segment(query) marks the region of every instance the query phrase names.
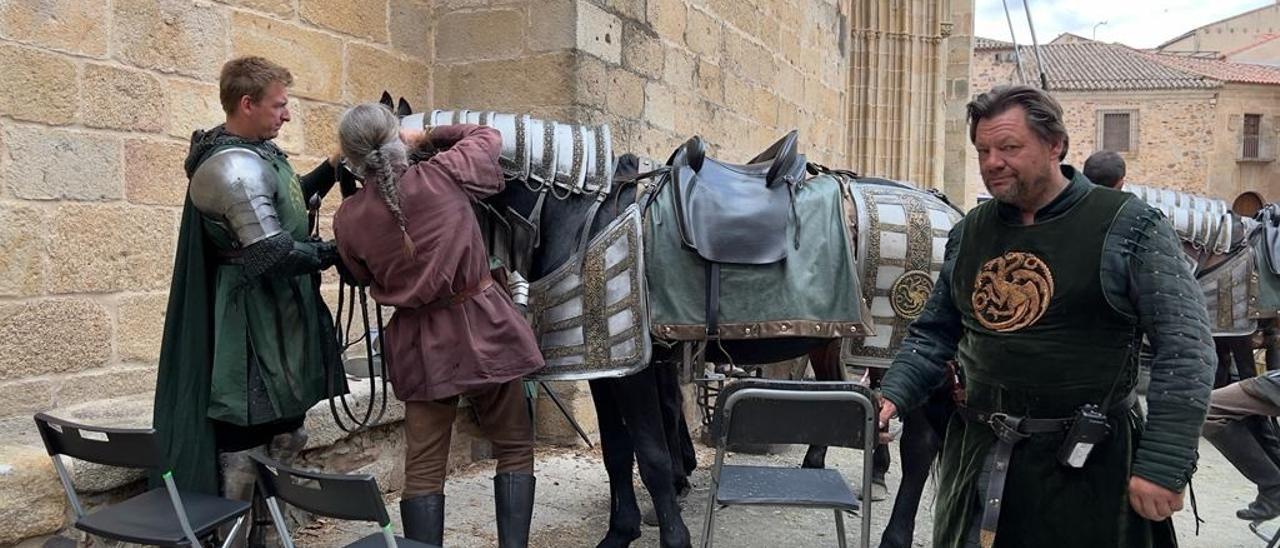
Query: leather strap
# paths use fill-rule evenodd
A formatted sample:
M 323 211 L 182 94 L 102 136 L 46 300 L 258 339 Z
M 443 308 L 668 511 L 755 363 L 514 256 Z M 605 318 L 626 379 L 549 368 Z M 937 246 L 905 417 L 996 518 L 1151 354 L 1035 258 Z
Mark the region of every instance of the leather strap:
M 718 339 L 719 335 L 718 320 L 718 310 L 720 291 L 720 264 L 715 262 L 707 262 L 706 271 L 707 275 L 706 292 L 706 307 L 707 339 Z
M 997 440 L 985 459 L 985 466 L 990 470 L 980 525 L 979 545 L 985 548 L 991 548 L 995 542 L 1000 513 L 1003 502 L 1003 494 L 1013 450 L 1017 444 L 1033 435 L 1060 432 L 1069 430 L 1075 417 L 1046 419 L 1018 417 L 999 412 L 988 412 L 976 410 L 966 406 L 959 406 L 956 411 L 966 420 L 979 424 L 984 424 L 991 428 Z M 1131 408 L 1136 397 L 1132 393 L 1109 408 L 1108 413 Z
M 494 285 L 494 280 L 490 277 L 486 277 L 477 284 L 458 293 L 440 298 L 425 305 L 422 309 L 431 310 L 447 308 L 464 302 L 484 292 L 490 287 Z

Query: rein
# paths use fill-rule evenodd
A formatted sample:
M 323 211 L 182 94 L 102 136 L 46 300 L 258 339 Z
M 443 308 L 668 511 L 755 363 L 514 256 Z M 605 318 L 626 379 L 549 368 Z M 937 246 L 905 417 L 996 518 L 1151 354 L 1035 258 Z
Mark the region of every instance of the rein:
M 351 347 L 363 341 L 368 369 L 370 400 L 361 418 L 348 401 L 346 392 L 340 391 L 330 360 L 325 360 L 326 386 L 330 410 L 337 426 L 346 433 L 356 433 L 383 422 L 388 404 L 388 381 L 385 346 L 385 324 L 383 320 L 381 306 L 373 302 L 375 324 L 370 325 L 369 302 L 366 287 L 346 283 L 346 276 L 340 276 L 337 307 L 334 316 L 335 332 L 340 362 Z M 344 162 L 338 169 L 339 187 L 344 200 L 358 191 L 355 177 Z M 313 236 L 319 236 L 319 205 L 317 200 L 309 210 L 310 224 Z M 357 300 L 362 328 L 358 337 L 351 337 Z M 377 415 L 373 416 L 373 409 L 380 394 L 381 399 Z M 377 352 L 374 351 L 374 333 L 376 333 Z M 378 377 L 381 377 L 381 393 L 379 394 Z M 339 402 L 343 410 L 339 414 Z

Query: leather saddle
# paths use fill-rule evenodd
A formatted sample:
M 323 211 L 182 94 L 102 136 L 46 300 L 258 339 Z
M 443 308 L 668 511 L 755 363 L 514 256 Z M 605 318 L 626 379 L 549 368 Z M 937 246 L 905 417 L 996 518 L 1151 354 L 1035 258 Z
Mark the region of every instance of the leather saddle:
M 788 223 L 795 222 L 793 245 L 798 250 L 800 240 L 798 216 L 795 204 L 795 189 L 804 179 L 807 162 L 797 151 L 798 131 L 793 130 L 746 164 L 738 165 L 707 157 L 704 140 L 695 135 L 674 152 L 668 163 L 670 169 L 667 181 L 671 187 L 677 230 L 683 246 L 693 251 L 706 261 L 706 332 L 709 339 L 719 339 L 720 268 L 722 264 L 763 265 L 778 263 L 788 256 Z
M 797 151 L 798 132 L 793 130 L 746 164 L 740 165 L 721 161 L 707 156 L 705 142 L 696 135 L 674 152 L 669 162 L 678 230 L 683 244 L 709 262 L 736 264 L 773 264 L 786 258 L 788 240 L 787 233 L 788 223 L 797 219 L 794 203 L 795 186 L 804 180 L 806 161 Z M 798 233 L 793 244 L 798 248 Z

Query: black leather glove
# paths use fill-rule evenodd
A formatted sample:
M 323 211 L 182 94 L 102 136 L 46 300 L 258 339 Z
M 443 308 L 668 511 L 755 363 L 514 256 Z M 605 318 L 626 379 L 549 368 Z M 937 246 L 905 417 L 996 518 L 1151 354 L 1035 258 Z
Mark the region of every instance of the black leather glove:
M 344 263 L 340 259 L 335 265 L 340 279 L 343 284 L 354 287 L 366 287 L 370 284 L 364 283 L 355 277 Z
M 318 240 L 314 242 L 316 253 L 320 263 L 319 269 L 324 270 L 335 265 L 341 264 L 341 259 L 335 242 L 331 240 L 329 241 L 320 241 Z

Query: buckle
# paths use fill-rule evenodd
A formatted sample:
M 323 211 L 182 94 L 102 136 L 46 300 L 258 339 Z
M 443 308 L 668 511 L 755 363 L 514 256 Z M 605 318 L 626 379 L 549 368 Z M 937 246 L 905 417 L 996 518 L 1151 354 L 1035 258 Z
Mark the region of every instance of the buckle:
M 999 440 L 1009 443 L 1015 443 L 1026 439 L 1031 436 L 1018 430 L 1023 418 L 1011 417 L 1004 413 L 992 413 L 988 417 L 986 422 Z

